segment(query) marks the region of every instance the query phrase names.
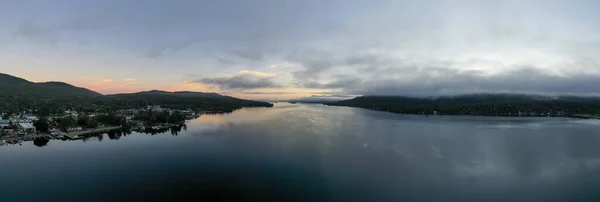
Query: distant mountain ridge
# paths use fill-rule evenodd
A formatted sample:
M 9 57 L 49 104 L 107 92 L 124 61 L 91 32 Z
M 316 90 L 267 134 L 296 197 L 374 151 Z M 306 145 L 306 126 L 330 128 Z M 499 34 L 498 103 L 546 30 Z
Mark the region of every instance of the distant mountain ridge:
M 356 107 L 397 113 L 416 114 L 437 114 L 460 115 L 482 115 L 505 116 L 568 116 L 578 114 L 600 114 L 600 97 L 564 96 L 550 96 L 536 95 L 514 94 L 473 94 L 422 98 L 402 96 L 364 96 L 342 101 L 331 103 L 327 105 Z
M 172 95 L 191 96 L 203 96 L 207 97 L 216 96 L 224 96 L 217 93 L 206 93 L 202 92 L 182 91 L 176 91 L 172 92 L 157 90 L 152 90 L 148 91 L 144 91 L 132 93 L 127 93 L 111 94 L 106 96 L 115 96 L 136 95 Z
M 213 111 L 224 112 L 229 112 L 235 109 L 243 107 L 272 107 L 273 105 L 269 103 L 256 101 L 246 100 L 222 95 L 215 93 L 192 92 L 188 91 L 182 91 L 170 92 L 155 90 L 150 91 L 146 91 L 134 93 L 106 95 L 107 98 L 125 105 L 138 103 L 166 105 L 172 108 L 177 108 L 181 107 L 186 108 L 193 108 L 212 109 Z M 129 106 L 132 107 L 139 107 L 137 106 Z
M 0 97 L 21 96 L 26 96 L 47 98 L 51 98 L 65 96 L 83 97 L 87 97 L 102 96 L 102 94 L 95 92 L 85 88 L 76 87 L 66 83 L 53 81 L 51 82 L 44 82 L 36 83 L 28 81 L 24 79 L 5 74 L 0 73 Z
M 240 99 L 215 93 L 208 93 L 185 91 L 171 92 L 155 90 L 132 93 L 127 93 L 108 95 L 104 95 L 85 88 L 78 87 L 62 82 L 55 81 L 35 83 L 11 75 L 0 73 L 0 112 L 9 112 L 13 113 L 21 111 L 25 109 L 38 109 L 53 113 L 66 109 L 107 111 L 132 107 L 142 107 L 146 105 L 168 105 L 173 107 L 206 109 L 214 111 L 225 112 L 234 110 L 243 107 L 271 107 L 272 104 L 261 102 Z

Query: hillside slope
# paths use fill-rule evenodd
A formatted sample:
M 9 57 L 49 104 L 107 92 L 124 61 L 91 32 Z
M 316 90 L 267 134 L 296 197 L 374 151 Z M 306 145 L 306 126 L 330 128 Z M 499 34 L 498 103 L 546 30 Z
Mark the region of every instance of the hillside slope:
M 0 97 L 15 97 L 19 96 L 36 97 L 45 98 L 68 97 L 72 96 L 79 97 L 86 97 L 103 96 L 98 93 L 84 88 L 76 87 L 66 83 L 60 82 L 50 82 L 36 83 L 25 80 L 20 78 L 5 74 L 0 74 Z
M 123 108 L 136 108 L 148 105 L 161 105 L 172 108 L 189 108 L 208 111 L 221 112 L 229 112 L 242 107 L 272 107 L 272 104 L 264 102 L 253 101 L 240 99 L 215 93 L 207 93 L 183 91 L 175 92 L 170 92 L 154 90 L 135 93 L 107 95 L 106 96 Z
M 42 109 L 48 113 L 54 112 L 53 108 L 57 110 L 67 107 L 77 105 L 91 105 L 94 100 L 100 99 L 104 96 L 96 92 L 83 88 L 76 87 L 62 82 L 52 82 L 36 83 L 28 81 L 24 79 L 5 74 L 0 74 L 0 110 L 13 113 L 28 109 Z
M 364 96 L 328 104 L 328 105 L 356 107 L 397 113 L 416 114 L 431 114 L 435 113 L 439 114 L 460 115 L 487 115 L 510 116 L 522 115 L 533 116 L 567 116 L 575 114 L 600 114 L 600 97 L 554 96 L 556 97 L 533 95 L 511 94 L 472 94 L 470 95 L 448 96 L 433 98 L 420 98 L 396 96 Z
M 174 108 L 190 108 L 198 110 L 216 112 L 229 112 L 244 107 L 272 107 L 270 103 L 245 100 L 227 96 L 220 95 L 216 93 L 207 93 L 183 91 L 181 92 L 149 91 L 125 94 L 103 95 L 85 88 L 78 87 L 62 82 L 46 82 L 36 83 L 28 81 L 24 79 L 5 74 L 0 73 L 0 113 L 3 112 L 15 113 L 30 109 L 42 115 L 54 113 L 59 113 L 65 110 L 90 111 L 98 111 L 107 112 L 119 109 L 136 108 L 145 107 L 148 105 L 162 105 Z

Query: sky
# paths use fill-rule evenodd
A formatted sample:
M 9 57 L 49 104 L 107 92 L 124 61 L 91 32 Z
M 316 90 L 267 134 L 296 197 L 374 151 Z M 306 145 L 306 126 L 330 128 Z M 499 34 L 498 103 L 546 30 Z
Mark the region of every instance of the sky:
M 0 72 L 35 81 L 61 81 L 107 94 L 153 90 L 215 92 L 250 99 L 285 99 L 305 97 L 343 97 L 361 95 L 385 95 L 430 96 L 475 93 L 518 93 L 600 95 L 600 1 L 591 0 L 438 0 L 405 1 L 401 0 L 108 0 L 0 0 Z

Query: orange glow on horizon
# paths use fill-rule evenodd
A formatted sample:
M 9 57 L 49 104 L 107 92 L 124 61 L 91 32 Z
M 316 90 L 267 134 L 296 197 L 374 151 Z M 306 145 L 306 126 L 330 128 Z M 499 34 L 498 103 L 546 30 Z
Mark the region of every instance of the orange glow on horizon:
M 142 91 L 143 88 L 140 86 L 139 79 L 130 78 L 118 80 L 119 79 L 111 79 L 102 77 L 96 78 L 85 77 L 78 80 L 73 83 L 76 86 L 82 87 L 103 94 L 129 93 Z
M 258 89 L 242 91 L 225 91 L 213 86 L 200 83 L 188 82 L 182 82 L 164 87 L 156 86 L 154 87 L 142 82 L 140 79 L 132 78 L 119 79 L 105 78 L 102 77 L 96 78 L 85 77 L 75 81 L 72 83 L 76 86 L 82 87 L 103 94 L 108 94 L 131 93 L 153 90 L 161 90 L 170 92 L 181 91 L 204 92 L 213 92 L 242 99 L 259 100 L 279 100 L 296 99 L 305 97 L 309 97 L 316 94 L 327 94 L 331 91 L 323 90 L 308 89 L 300 88 L 286 88 L 264 89 Z

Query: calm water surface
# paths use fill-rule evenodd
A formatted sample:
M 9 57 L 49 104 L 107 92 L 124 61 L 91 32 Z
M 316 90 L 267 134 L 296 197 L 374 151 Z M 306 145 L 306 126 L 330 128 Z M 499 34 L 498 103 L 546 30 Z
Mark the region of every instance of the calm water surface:
M 352 108 L 315 105 L 276 104 L 275 108 L 259 108 L 243 109 L 227 115 L 206 115 L 189 122 L 185 131 L 152 135 L 134 133 L 130 135 L 93 137 L 83 141 L 50 141 L 44 148 L 27 141 L 23 146 L 0 146 L 0 202 L 25 201 L 189 201 L 234 200 L 281 201 L 600 201 L 600 122 L 595 120 L 579 120 L 556 118 L 509 118 L 400 115 Z

